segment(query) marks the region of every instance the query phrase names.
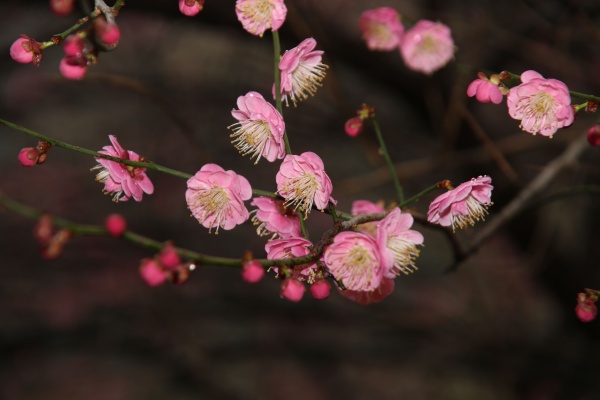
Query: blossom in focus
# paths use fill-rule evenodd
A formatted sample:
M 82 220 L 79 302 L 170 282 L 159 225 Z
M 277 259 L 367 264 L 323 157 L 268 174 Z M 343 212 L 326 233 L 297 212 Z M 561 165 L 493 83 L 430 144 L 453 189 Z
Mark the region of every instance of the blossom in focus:
M 402 40 L 404 33 L 404 27 L 401 22 L 401 18 L 397 11 L 390 7 L 382 7 L 369 10 L 363 12 L 359 19 L 359 26 L 362 36 L 370 50 L 381 51 L 389 51 L 397 48 Z
M 238 109 L 232 109 L 232 115 L 239 121 L 229 127 L 233 127 L 231 136 L 234 138 L 232 142 L 239 152 L 244 155 L 251 154 L 250 158 L 256 158 L 255 165 L 263 157 L 271 162 L 284 157 L 286 153 L 285 148 L 285 143 L 283 137 L 285 129 L 284 121 L 280 113 L 257 92 L 250 92 L 243 96 L 238 97 L 237 102 Z
M 406 65 L 410 69 L 427 74 L 429 75 L 445 66 L 453 57 L 455 49 L 453 40 L 451 34 L 450 28 L 443 23 L 426 20 L 422 20 L 418 22 L 406 32 L 400 45 L 400 52 Z
M 377 240 L 380 247 L 382 262 L 384 266 L 384 277 L 392 279 L 401 273 L 407 274 L 414 272 L 417 268 L 414 263 L 419 254 L 418 245 L 422 245 L 424 239 L 421 233 L 410 229 L 414 221 L 412 215 L 408 213 L 401 213 L 400 209 L 396 207 L 381 221 L 377 227 Z
M 267 259 L 271 260 L 280 259 L 287 259 L 301 257 L 310 254 L 312 246 L 311 242 L 301 237 L 296 238 L 282 239 L 277 239 L 267 242 L 265 246 L 265 250 L 267 253 Z M 301 280 L 310 282 L 314 281 L 315 274 L 317 267 L 316 263 L 311 263 L 307 264 L 302 264 L 291 267 L 291 277 Z M 273 270 L 279 275 L 279 267 L 272 267 Z
M 250 212 L 253 214 L 252 220 L 253 224 L 257 226 L 257 233 L 261 236 L 270 235 L 274 238 L 278 237 L 284 239 L 303 236 L 301 234 L 300 220 L 298 213 L 286 207 L 283 201 L 266 197 L 255 197 L 250 205 L 257 206 L 256 210 Z
M 521 76 L 521 84 L 510 89 L 507 99 L 508 111 L 510 116 L 514 119 L 521 120 L 520 128 L 525 131 L 534 134 L 538 133 L 544 136 L 551 136 L 559 129 L 571 125 L 574 119 L 574 113 L 568 88 L 563 82 L 553 79 L 545 79 L 537 71 L 527 70 Z
M 385 211 L 382 202 L 375 203 L 367 200 L 357 200 L 352 203 L 351 210 L 351 215 L 356 216 L 362 214 L 370 214 L 377 213 Z M 375 237 L 377 229 L 378 221 L 372 221 L 357 226 L 357 230 Z
M 303 100 L 315 94 L 317 90 L 321 85 L 321 81 L 325 78 L 327 66 L 321 62 L 323 51 L 315 51 L 316 43 L 315 39 L 311 38 L 307 38 L 296 47 L 284 53 L 279 63 L 280 77 L 280 90 L 282 97 L 282 101 L 289 105 L 288 99 L 292 101 L 294 105 Z M 275 85 L 272 90 L 275 91 Z
M 299 155 L 287 155 L 281 165 L 279 171 L 276 176 L 277 188 L 277 193 L 285 199 L 285 206 L 301 210 L 308 214 L 314 204 L 317 209 L 321 210 L 325 209 L 330 201 L 335 202 L 331 197 L 332 187 L 331 180 L 325 172 L 323 163 L 320 157 L 314 153 L 310 152 L 306 152 Z
M 264 33 L 268 28 L 274 31 L 278 30 L 284 23 L 287 13 L 287 9 L 283 0 L 236 0 L 236 14 L 238 19 L 242 24 L 245 30 L 254 35 L 262 37 Z
M 42 55 L 40 47 L 41 44 L 25 35 L 23 35 L 13 43 L 10 48 L 10 55 L 13 60 L 17 62 L 25 64 L 32 63 L 37 66 L 39 65 L 42 59 Z
M 144 193 L 148 194 L 152 194 L 154 190 L 153 184 L 146 174 L 146 168 L 128 165 L 102 158 L 96 157 L 98 164 L 91 170 L 99 170 L 96 176 L 97 181 L 104 184 L 103 192 L 112 196 L 115 202 L 122 201 L 126 201 L 133 197 L 135 201 L 140 202 Z M 108 135 L 112 145 L 103 147 L 98 153 L 133 161 L 145 161 L 145 159 L 134 152 L 130 150 L 126 150 L 120 145 L 115 136 Z
M 376 289 L 380 284 L 384 272 L 379 248 L 376 239 L 370 236 L 359 232 L 347 231 L 340 233 L 334 237 L 333 243 L 328 246 L 324 251 L 323 260 L 329 271 L 334 277 L 334 278 L 342 283 L 346 289 L 356 291 L 370 291 Z
M 470 98 L 475 96 L 479 102 L 486 103 L 491 102 L 495 104 L 501 104 L 503 97 L 503 95 L 508 93 L 508 89 L 499 86 L 501 82 L 499 75 L 495 74 L 491 75 L 489 80 L 484 73 L 478 72 L 478 79 L 474 80 L 467 88 L 467 94 Z
M 493 188 L 491 184 L 491 178 L 487 176 L 482 176 L 463 183 L 454 189 L 448 191 L 439 196 L 430 204 L 427 216 L 428 222 L 445 226 L 451 226 L 454 231 L 457 228 L 463 229 L 470 225 L 472 226 L 477 221 L 482 220 L 487 213 L 488 206 L 491 205 L 491 192 Z
M 192 177 L 187 181 L 186 202 L 192 214 L 204 227 L 209 229 L 216 228 L 217 234 L 219 228 L 230 230 L 249 219 L 249 213 L 244 204 L 244 200 L 249 200 L 252 195 L 252 189 L 247 179 L 231 170 L 226 171 L 216 164 L 206 164 Z
M 345 290 L 340 290 L 340 294 L 345 297 L 355 302 L 360 304 L 367 305 L 381 302 L 385 298 L 392 294 L 395 286 L 395 283 L 393 279 L 389 279 L 384 277 L 378 287 L 372 290 L 363 291 Z
M 283 282 L 280 289 L 280 293 L 281 297 L 290 301 L 295 302 L 299 302 L 302 298 L 305 292 L 305 287 L 303 283 L 295 279 L 291 278 L 286 278 Z
M 179 9 L 181 13 L 187 16 L 194 16 L 200 12 L 203 8 L 204 4 L 204 0 L 179 0 Z

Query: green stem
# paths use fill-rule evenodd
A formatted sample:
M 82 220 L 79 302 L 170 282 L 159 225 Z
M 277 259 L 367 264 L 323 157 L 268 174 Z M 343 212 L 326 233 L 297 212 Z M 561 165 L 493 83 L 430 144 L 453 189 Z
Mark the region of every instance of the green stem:
M 399 206 L 400 208 L 405 207 L 420 199 L 422 197 L 434 191 L 439 188 L 438 184 L 436 183 L 408 199 L 400 203 Z
M 274 59 L 274 69 L 275 91 L 276 108 L 283 118 L 282 100 L 281 97 L 281 88 L 280 75 L 279 64 L 281 57 L 281 52 L 279 36 L 277 30 L 272 31 L 273 37 Z M 290 146 L 287 134 L 285 130 L 283 136 L 287 155 L 288 154 L 292 154 L 291 146 Z
M 400 204 L 404 202 L 404 195 L 403 190 L 396 172 L 395 168 L 385 144 L 382 133 L 375 115 L 373 113 L 370 118 L 376 133 L 379 144 L 380 145 L 381 153 L 385 160 L 389 168 L 396 191 L 398 198 Z

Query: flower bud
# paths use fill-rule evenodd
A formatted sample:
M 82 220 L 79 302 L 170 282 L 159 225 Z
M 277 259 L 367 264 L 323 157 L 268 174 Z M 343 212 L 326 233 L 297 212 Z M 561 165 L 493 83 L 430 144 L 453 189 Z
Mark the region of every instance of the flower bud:
M 40 47 L 40 43 L 39 43 L 25 35 L 21 35 L 23 36 L 18 39 L 11 45 L 10 52 L 11 57 L 14 61 L 25 64 L 32 63 L 37 66 L 42 61 L 42 56 Z
M 108 22 L 103 18 L 97 18 L 95 21 L 94 27 L 97 41 L 107 50 L 111 50 L 117 46 L 119 42 L 121 34 L 120 30 L 117 25 L 113 22 Z
M 600 125 L 595 125 L 591 127 L 590 127 L 587 132 L 587 139 L 591 146 L 600 147 Z
M 127 226 L 127 222 L 123 216 L 119 214 L 110 214 L 106 219 L 104 225 L 105 229 L 110 235 L 114 237 L 118 237 L 122 235 L 125 231 Z
M 310 292 L 313 297 L 318 300 L 323 300 L 329 297 L 331 289 L 331 284 L 327 280 L 323 279 L 317 279 L 310 287 Z
M 49 6 L 51 11 L 55 14 L 59 16 L 67 16 L 73 11 L 74 7 L 74 0 L 50 0 Z
M 163 269 L 155 260 L 151 259 L 143 259 L 140 264 L 139 271 L 142 278 L 149 286 L 158 286 L 164 283 L 167 279 L 167 275 Z
M 18 159 L 21 165 L 25 167 L 31 167 L 38 164 L 38 160 L 40 155 L 36 148 L 29 147 L 27 148 L 22 148 L 18 155 Z
M 61 61 L 59 65 L 59 70 L 61 74 L 64 77 L 68 79 L 77 80 L 82 79 L 85 75 L 87 71 L 87 64 L 84 58 L 76 57 L 64 57 Z
M 354 117 L 346 121 L 346 122 L 344 127 L 347 134 L 352 137 L 355 137 L 362 132 L 364 125 L 363 121 L 364 120 L 359 117 Z
M 85 46 L 85 42 L 83 38 L 77 34 L 73 34 L 67 36 L 63 42 L 63 50 L 66 56 L 75 57 L 82 57 L 84 50 Z
M 241 272 L 243 280 L 250 283 L 257 283 L 263 278 L 265 273 L 264 268 L 257 260 L 244 261 L 242 267 L 242 272 Z
M 181 260 L 179 255 L 176 250 L 172 242 L 166 242 L 158 255 L 158 259 L 161 264 L 167 269 L 173 269 L 177 267 L 181 264 Z
M 597 307 L 593 301 L 589 300 L 583 301 L 578 303 L 575 309 L 575 312 L 578 318 L 583 322 L 590 322 L 595 319 L 598 311 Z
M 293 302 L 299 302 L 302 298 L 305 291 L 305 287 L 302 282 L 292 278 L 288 278 L 283 281 L 281 286 L 280 293 L 281 297 Z

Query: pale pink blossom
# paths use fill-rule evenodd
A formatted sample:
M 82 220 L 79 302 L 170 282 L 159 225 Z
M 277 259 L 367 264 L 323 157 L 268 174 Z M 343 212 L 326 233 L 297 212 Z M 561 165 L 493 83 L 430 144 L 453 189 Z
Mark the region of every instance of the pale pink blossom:
M 126 201 L 133 197 L 135 201 L 141 201 L 144 193 L 148 194 L 152 194 L 154 190 L 153 184 L 146 174 L 146 168 L 128 165 L 102 158 L 95 158 L 99 164 L 92 168 L 100 170 L 96 176 L 96 180 L 104 184 L 103 192 L 112 196 L 115 202 L 122 201 Z M 120 145 L 115 136 L 108 135 L 112 145 L 103 147 L 98 153 L 120 158 L 124 160 L 137 161 L 142 162 L 146 160 L 131 150 L 126 150 Z
M 454 189 L 448 191 L 439 196 L 430 204 L 427 218 L 428 222 L 445 226 L 451 226 L 454 231 L 457 228 L 463 229 L 470 225 L 471 227 L 476 221 L 483 220 L 487 213 L 487 209 L 491 204 L 491 194 L 493 187 L 491 184 L 491 178 L 487 176 L 482 176 L 463 183 Z
M 21 35 L 10 47 L 10 55 L 13 60 L 17 62 L 25 64 L 32 63 L 37 66 L 39 65 L 42 59 L 42 53 L 40 47 L 41 44 L 25 35 Z
M 396 207 L 380 222 L 377 228 L 377 241 L 380 247 L 382 262 L 384 266 L 384 277 L 393 279 L 401 273 L 407 274 L 414 272 L 417 268 L 414 264 L 419 252 L 416 245 L 422 245 L 424 240 L 423 235 L 415 230 L 411 230 L 414 221 L 412 215 L 408 213 L 402 213 L 400 209 Z
M 257 283 L 263 278 L 265 273 L 264 268 L 261 263 L 257 260 L 248 260 L 243 262 L 242 268 L 242 272 L 241 272 L 243 280 L 250 283 Z
M 312 38 L 308 38 L 301 42 L 297 47 L 286 51 L 279 62 L 280 78 L 280 90 L 282 97 L 282 101 L 289 105 L 288 100 L 292 101 L 294 105 L 303 100 L 315 94 L 323 79 L 325 78 L 327 66 L 321 62 L 323 51 L 315 51 L 316 41 Z M 272 91 L 275 92 L 275 84 Z
M 283 136 L 285 131 L 285 123 L 280 113 L 258 93 L 252 91 L 243 96 L 238 97 L 237 102 L 238 109 L 232 109 L 232 116 L 239 121 L 229 127 L 233 128 L 231 136 L 234 138 L 232 142 L 239 152 L 243 155 L 251 154 L 250 159 L 256 158 L 255 165 L 263 157 L 271 162 L 284 157 L 286 153 L 285 148 L 285 144 Z
M 288 278 L 283 281 L 280 289 L 280 293 L 281 297 L 290 301 L 295 302 L 299 302 L 302 298 L 306 290 L 304 284 L 298 280 L 292 278 Z
M 366 42 L 367 46 L 370 50 L 381 51 L 389 51 L 397 48 L 402 40 L 404 33 L 404 27 L 401 22 L 401 18 L 397 11 L 390 7 L 382 7 L 369 10 L 363 12 L 359 19 L 359 27 L 363 38 Z
M 510 89 L 507 99 L 508 110 L 511 117 L 521 121 L 520 128 L 525 131 L 534 134 L 538 133 L 544 136 L 551 136 L 559 129 L 571 125 L 574 119 L 574 113 L 568 88 L 563 82 L 553 79 L 545 79 L 536 71 L 530 70 L 524 72 L 521 76 L 522 84 Z
M 277 193 L 285 199 L 285 206 L 301 210 L 308 214 L 314 205 L 317 209 L 321 210 L 325 209 L 330 201 L 335 202 L 331 197 L 332 187 L 331 180 L 325 172 L 323 163 L 320 157 L 314 153 L 310 152 L 306 152 L 299 155 L 287 155 L 281 165 L 279 171 L 276 176 L 277 188 Z
M 206 164 L 192 177 L 187 181 L 186 202 L 193 216 L 210 232 L 212 228 L 230 230 L 249 219 L 249 213 L 243 202 L 249 200 L 252 195 L 251 186 L 247 179 L 231 170 L 226 171 L 216 164 Z
M 257 226 L 257 232 L 260 236 L 271 235 L 272 238 L 280 238 L 285 239 L 293 237 L 301 237 L 301 232 L 300 221 L 298 213 L 291 209 L 287 208 L 282 200 L 273 199 L 268 197 L 255 197 L 250 205 L 257 206 L 256 210 L 249 212 L 253 215 L 252 220 L 253 224 Z
M 395 283 L 393 279 L 390 279 L 383 277 L 380 284 L 377 288 L 368 291 L 340 290 L 340 294 L 345 297 L 355 302 L 360 304 L 367 305 L 381 302 L 385 298 L 392 294 L 395 286 Z
M 238 19 L 242 24 L 245 30 L 254 35 L 262 37 L 264 33 L 268 28 L 274 31 L 278 30 L 284 22 L 287 14 L 287 9 L 283 0 L 236 0 L 236 14 Z
M 104 226 L 108 234 L 114 237 L 120 237 L 125 231 L 127 227 L 127 223 L 125 219 L 121 214 L 115 213 L 108 215 L 104 222 Z
M 357 200 L 352 203 L 351 210 L 351 215 L 356 216 L 362 214 L 368 214 L 379 213 L 385 211 L 382 202 L 375 203 L 367 200 Z M 357 226 L 357 230 L 375 237 L 379 221 L 372 221 Z
M 325 279 L 320 278 L 316 280 L 310 287 L 310 292 L 313 297 L 318 300 L 324 300 L 330 296 L 331 288 L 331 284 Z
M 179 9 L 181 13 L 187 16 L 194 16 L 200 12 L 203 8 L 204 4 L 204 0 L 179 0 Z
M 334 277 L 334 278 L 342 283 L 346 289 L 357 291 L 370 291 L 376 289 L 380 284 L 384 272 L 379 247 L 374 237 L 358 232 L 346 231 L 340 233 L 334 237 L 333 243 L 328 246 L 324 251 L 323 260 L 329 271 Z
M 418 22 L 406 32 L 400 45 L 400 52 L 406 65 L 410 69 L 427 74 L 429 75 L 445 66 L 453 57 L 455 49 L 454 44 L 449 27 L 442 23 L 422 20 Z
M 265 246 L 265 250 L 267 253 L 267 259 L 271 260 L 296 258 L 306 256 L 311 253 L 312 244 L 311 242 L 301 237 L 296 237 L 298 238 L 277 239 L 267 242 Z M 313 262 L 289 267 L 291 273 L 291 277 L 305 281 L 310 283 L 314 281 L 317 264 Z M 272 267 L 273 271 L 279 275 L 279 267 Z
M 484 73 L 478 72 L 478 79 L 474 80 L 467 88 L 467 95 L 470 97 L 475 97 L 479 102 L 486 103 L 491 102 L 495 104 L 500 104 L 502 101 L 504 93 L 499 85 L 501 82 L 498 75 L 496 74 L 491 75 L 489 80 Z M 509 92 L 505 89 L 507 94 Z

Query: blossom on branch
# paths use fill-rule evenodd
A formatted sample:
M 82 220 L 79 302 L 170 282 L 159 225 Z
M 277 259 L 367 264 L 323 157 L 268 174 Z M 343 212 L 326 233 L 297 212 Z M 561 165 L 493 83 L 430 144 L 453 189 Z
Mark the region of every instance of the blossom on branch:
M 146 174 L 146 168 L 136 166 L 132 166 L 102 158 L 96 157 L 97 165 L 91 170 L 99 170 L 96 176 L 97 181 L 104 184 L 103 192 L 112 196 L 115 202 L 122 201 L 126 201 L 133 197 L 135 201 L 141 201 L 144 193 L 148 194 L 152 194 L 154 190 L 153 184 Z M 126 150 L 120 145 L 115 136 L 108 135 L 112 145 L 103 147 L 98 153 L 127 160 L 144 162 L 146 160 L 131 150 Z
M 284 23 L 287 13 L 287 9 L 283 0 L 236 0 L 236 14 L 238 19 L 242 24 L 245 30 L 254 35 L 262 37 L 264 33 L 268 28 L 274 31 L 278 30 Z
M 406 65 L 409 69 L 429 75 L 445 66 L 453 57 L 455 49 L 454 44 L 449 27 L 442 23 L 422 20 L 418 22 L 406 32 L 400 45 L 400 52 Z
M 407 274 L 413 272 L 418 268 L 414 265 L 416 258 L 420 255 L 416 245 L 422 245 L 424 240 L 423 235 L 419 232 L 410 229 L 414 221 L 412 215 L 408 213 L 401 213 L 400 209 L 396 207 L 381 221 L 377 227 L 377 240 L 380 247 L 382 261 L 385 267 L 384 272 L 384 277 L 393 279 L 401 273 Z
M 282 259 L 288 259 L 306 256 L 310 254 L 312 246 L 311 242 L 301 237 L 296 238 L 278 239 L 270 241 L 264 246 L 267 253 L 267 259 L 271 260 Z M 288 268 L 289 274 L 292 278 L 304 281 L 308 281 L 310 283 L 314 282 L 317 263 L 311 263 L 301 264 L 290 267 L 272 267 L 271 269 L 280 275 L 280 269 Z
M 328 205 L 329 201 L 336 202 L 331 198 L 332 186 L 331 180 L 325 172 L 323 163 L 320 157 L 314 153 L 310 152 L 306 152 L 299 155 L 287 155 L 281 165 L 279 171 L 276 176 L 277 188 L 277 193 L 285 199 L 285 206 L 301 210 L 308 214 L 314 204 L 318 210 L 324 210 Z
M 359 19 L 359 28 L 369 50 L 380 51 L 389 51 L 397 48 L 402 40 L 404 33 L 404 27 L 401 22 L 401 18 L 397 11 L 390 7 L 381 7 L 375 9 L 367 10 L 362 13 Z
M 210 230 L 215 227 L 218 234 L 219 228 L 230 230 L 249 219 L 249 213 L 244 204 L 244 200 L 249 200 L 252 195 L 251 186 L 247 179 L 231 170 L 226 171 L 216 164 L 206 164 L 192 177 L 187 182 L 186 200 L 188 207 L 199 223 Z
M 250 158 L 256 158 L 255 165 L 263 157 L 272 163 L 277 159 L 282 159 L 285 155 L 285 144 L 283 136 L 285 131 L 285 123 L 280 113 L 258 93 L 252 91 L 243 96 L 238 97 L 237 102 L 238 109 L 232 109 L 232 116 L 239 121 L 228 128 L 233 127 L 231 137 L 235 138 L 231 141 L 242 155 L 251 154 Z
M 17 62 L 25 64 L 32 63 L 38 67 L 42 59 L 42 53 L 40 47 L 41 43 L 34 40 L 25 35 L 23 35 L 13 43 L 10 48 L 10 55 L 13 60 Z
M 558 129 L 571 125 L 574 119 L 574 113 L 568 88 L 563 82 L 553 79 L 546 79 L 536 71 L 528 70 L 521 75 L 522 84 L 512 88 L 507 97 L 508 113 L 514 119 L 521 120 L 520 128 L 529 133 L 552 137 Z
M 312 38 L 308 38 L 303 41 L 296 47 L 285 52 L 280 61 L 278 67 L 281 72 L 280 81 L 280 89 L 283 101 L 289 106 L 288 98 L 295 104 L 315 94 L 317 90 L 321 85 L 321 81 L 325 78 L 327 66 L 321 62 L 323 51 L 315 51 L 316 41 Z M 275 85 L 272 90 L 275 91 Z
M 250 212 L 253 215 L 252 220 L 253 224 L 258 226 L 257 233 L 261 236 L 270 235 L 274 238 L 278 237 L 284 239 L 295 237 L 302 237 L 301 232 L 300 221 L 298 213 L 286 207 L 283 201 L 266 197 L 256 197 L 250 204 L 258 208 Z
M 484 73 L 478 72 L 478 79 L 474 80 L 467 88 L 467 95 L 470 97 L 475 97 L 479 102 L 486 103 L 491 102 L 495 104 L 501 104 L 504 95 L 508 93 L 508 89 L 503 86 L 499 86 L 501 83 L 500 76 L 496 74 L 491 75 L 489 80 Z
M 451 226 L 454 231 L 457 228 L 463 229 L 470 225 L 472 226 L 477 221 L 482 220 L 487 213 L 487 209 L 491 204 L 491 192 L 493 188 L 491 184 L 491 178 L 487 176 L 482 176 L 463 183 L 454 189 L 448 191 L 439 196 L 430 204 L 427 217 L 428 222 L 446 227 Z

